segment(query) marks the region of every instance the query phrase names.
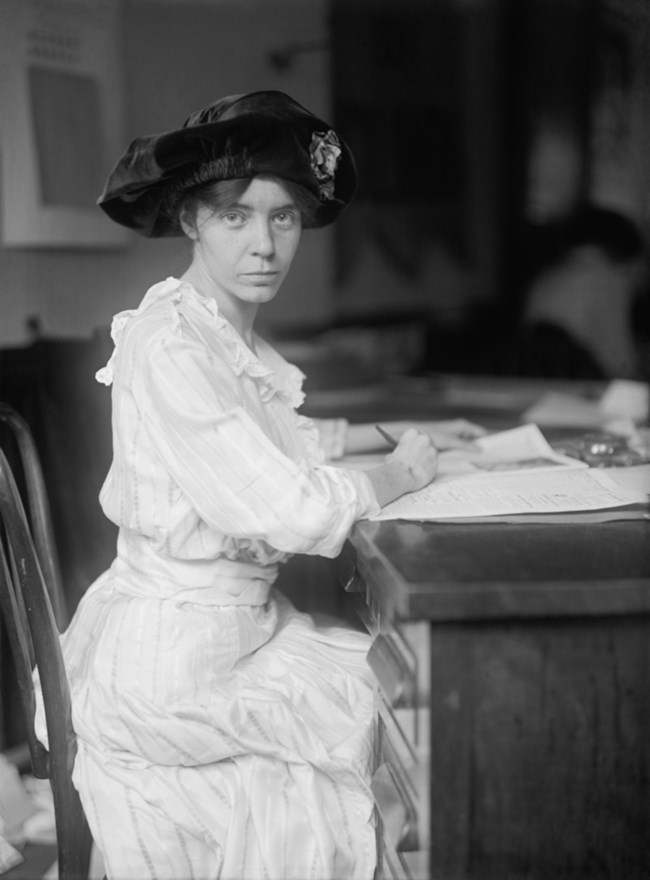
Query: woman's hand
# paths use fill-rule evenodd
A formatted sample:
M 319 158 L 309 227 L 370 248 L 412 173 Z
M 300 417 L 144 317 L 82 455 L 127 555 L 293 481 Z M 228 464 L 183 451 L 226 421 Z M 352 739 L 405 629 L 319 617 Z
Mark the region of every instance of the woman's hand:
M 429 436 L 409 427 L 400 437 L 396 447 L 385 459 L 383 464 L 371 469 L 366 472 L 373 484 L 379 505 L 382 507 L 404 494 L 417 490 L 429 484 L 436 475 L 438 464 L 438 453 Z
M 386 458 L 386 463 L 395 463 L 403 467 L 412 476 L 413 484 L 409 491 L 414 491 L 429 484 L 436 475 L 438 467 L 438 452 L 430 437 L 411 428 L 406 430 L 401 436 L 395 449 Z

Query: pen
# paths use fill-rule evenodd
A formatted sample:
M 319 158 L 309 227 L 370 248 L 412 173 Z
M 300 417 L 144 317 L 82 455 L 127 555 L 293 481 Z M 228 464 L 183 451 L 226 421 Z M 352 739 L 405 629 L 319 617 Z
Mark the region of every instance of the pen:
M 392 449 L 395 449 L 399 442 L 379 425 L 375 425 L 376 430 L 378 431 L 381 436 L 385 439 Z

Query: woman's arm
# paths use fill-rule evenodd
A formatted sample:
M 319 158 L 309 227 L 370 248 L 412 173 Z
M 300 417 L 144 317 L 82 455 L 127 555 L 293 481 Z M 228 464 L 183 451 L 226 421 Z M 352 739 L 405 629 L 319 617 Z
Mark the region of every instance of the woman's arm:
M 354 521 L 377 512 L 378 506 L 372 482 L 364 473 L 324 466 L 311 466 L 308 461 L 285 454 L 242 403 L 232 369 L 197 340 L 164 329 L 153 337 L 149 345 L 140 345 L 131 360 L 135 378 L 130 385 L 140 415 L 141 428 L 175 489 L 208 527 L 235 540 L 263 541 L 280 552 L 337 555 Z

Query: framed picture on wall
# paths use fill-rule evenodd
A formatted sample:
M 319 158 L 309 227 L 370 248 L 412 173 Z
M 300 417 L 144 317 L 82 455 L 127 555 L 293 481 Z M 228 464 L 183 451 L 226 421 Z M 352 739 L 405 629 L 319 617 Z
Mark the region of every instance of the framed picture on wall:
M 117 155 L 122 144 L 122 113 L 119 44 L 120 1 L 112 0 L 3 0 L 3 19 L 0 34 L 0 189 L 2 212 L 2 244 L 6 247 L 54 247 L 77 248 L 124 245 L 129 234 L 109 221 L 95 205 L 110 167 L 108 157 Z

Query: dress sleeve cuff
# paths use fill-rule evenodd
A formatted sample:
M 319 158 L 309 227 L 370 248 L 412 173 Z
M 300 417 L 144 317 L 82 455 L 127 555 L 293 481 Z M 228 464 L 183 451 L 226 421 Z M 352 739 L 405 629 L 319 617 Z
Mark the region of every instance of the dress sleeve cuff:
M 380 508 L 372 482 L 365 472 L 358 470 L 349 470 L 348 473 L 354 481 L 357 487 L 359 508 L 357 519 L 366 519 L 375 516 L 380 512 Z

